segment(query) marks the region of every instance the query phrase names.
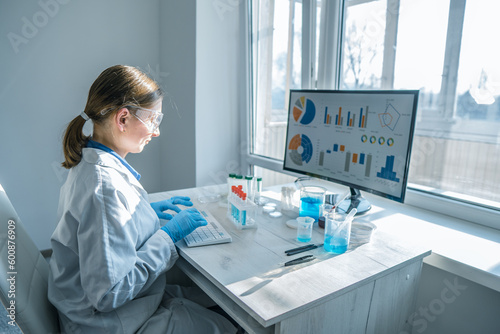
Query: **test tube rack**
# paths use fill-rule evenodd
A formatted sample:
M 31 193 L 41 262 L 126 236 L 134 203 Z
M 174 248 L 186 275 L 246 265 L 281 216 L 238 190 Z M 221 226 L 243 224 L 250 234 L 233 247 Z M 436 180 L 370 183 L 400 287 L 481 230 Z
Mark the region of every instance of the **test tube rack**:
M 228 218 L 235 224 L 238 229 L 248 229 L 257 227 L 256 220 L 256 211 L 257 205 L 251 201 L 246 198 L 246 193 L 242 191 L 241 187 L 233 186 L 230 194 L 228 197 Z

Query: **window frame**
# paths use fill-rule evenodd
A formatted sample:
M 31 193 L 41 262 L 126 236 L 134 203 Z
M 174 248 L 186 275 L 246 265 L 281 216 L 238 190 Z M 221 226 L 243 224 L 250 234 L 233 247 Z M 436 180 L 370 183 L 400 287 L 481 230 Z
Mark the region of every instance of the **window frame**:
M 337 36 L 333 36 L 334 45 L 320 46 L 319 55 L 319 62 L 333 71 L 321 71 L 333 74 L 325 78 L 318 74 L 318 78 L 314 78 L 315 68 L 315 33 L 311 30 L 315 29 L 317 0 L 302 0 L 302 73 L 302 88 L 321 88 L 328 84 L 333 83 L 335 88 L 340 87 L 340 79 L 341 61 L 345 8 L 344 4 L 345 0 L 332 0 L 329 10 L 330 15 L 335 15 L 334 23 L 337 27 Z M 253 75 L 252 32 L 252 0 L 245 7 L 246 20 L 244 29 L 248 38 L 244 47 L 246 54 L 247 64 L 244 94 L 241 111 L 242 120 L 241 142 L 242 140 L 241 159 L 242 172 L 253 172 L 253 166 L 257 166 L 285 174 L 298 177 L 301 175 L 282 170 L 284 161 L 252 153 L 253 138 L 255 133 L 252 120 L 254 116 L 252 73 Z M 473 223 L 500 230 L 500 210 L 434 193 L 424 189 L 407 186 L 405 204 L 457 218 Z M 460 47 L 465 10 L 465 0 L 450 0 L 449 18 L 445 54 L 445 63 L 450 62 L 449 66 L 445 65 L 441 90 L 448 98 L 443 101 L 445 106 L 442 118 L 453 117 L 459 54 L 456 50 L 456 46 Z M 395 58 L 394 53 L 384 47 L 384 60 L 382 74 L 382 87 L 391 87 L 394 79 Z M 397 28 L 397 18 L 399 14 L 399 0 L 388 0 L 386 20 L 386 27 L 395 32 Z M 384 45 L 390 45 L 397 36 L 386 34 Z M 369 2 L 374 0 L 354 0 L 353 3 Z M 323 19 L 320 24 L 325 24 Z M 321 13 L 323 17 L 327 13 Z M 457 26 L 460 30 L 457 34 Z M 328 64 L 323 63 L 328 60 Z

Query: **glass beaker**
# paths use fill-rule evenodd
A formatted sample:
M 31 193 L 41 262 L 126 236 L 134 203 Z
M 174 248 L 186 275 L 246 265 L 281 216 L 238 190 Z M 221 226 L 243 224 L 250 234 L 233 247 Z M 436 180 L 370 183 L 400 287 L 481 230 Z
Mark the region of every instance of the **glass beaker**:
M 347 213 L 341 212 L 337 212 L 333 211 L 325 214 L 325 224 L 324 245 L 324 249 L 328 252 L 339 254 L 345 253 L 349 245 L 352 217 L 348 217 Z
M 300 205 L 299 216 L 304 217 L 306 216 L 313 217 L 317 222 L 322 213 L 322 208 L 324 203 L 326 190 L 325 188 L 317 186 L 305 186 L 300 189 Z
M 308 242 L 311 240 L 314 220 L 312 217 L 299 217 L 295 220 L 297 220 L 297 240 L 301 242 Z

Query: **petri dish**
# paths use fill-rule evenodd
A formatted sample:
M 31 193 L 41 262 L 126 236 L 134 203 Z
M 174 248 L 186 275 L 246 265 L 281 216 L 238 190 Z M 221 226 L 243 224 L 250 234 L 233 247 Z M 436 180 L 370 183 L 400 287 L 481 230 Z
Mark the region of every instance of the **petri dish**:
M 350 243 L 356 245 L 367 243 L 369 243 L 371 239 L 373 232 L 377 229 L 376 225 L 367 221 L 360 220 L 356 221 L 353 221 L 351 226 Z
M 272 211 L 274 212 L 270 212 L 269 215 L 270 217 L 274 218 L 278 218 L 282 217 L 282 213 L 278 211 Z
M 267 213 L 271 213 L 271 212 L 275 211 L 276 207 L 275 209 L 275 206 L 273 206 L 265 205 L 263 208 L 263 212 Z
M 296 219 L 291 219 L 286 222 L 286 224 L 289 228 L 296 229 L 297 229 L 297 225 L 298 223 Z
M 217 194 L 213 194 L 215 195 L 202 196 L 198 197 L 198 200 L 201 204 L 212 203 L 219 201 L 220 198 L 221 200 L 221 195 Z
M 351 235 L 358 237 L 371 237 L 372 234 L 376 227 L 373 223 L 364 221 L 353 221 L 351 227 Z

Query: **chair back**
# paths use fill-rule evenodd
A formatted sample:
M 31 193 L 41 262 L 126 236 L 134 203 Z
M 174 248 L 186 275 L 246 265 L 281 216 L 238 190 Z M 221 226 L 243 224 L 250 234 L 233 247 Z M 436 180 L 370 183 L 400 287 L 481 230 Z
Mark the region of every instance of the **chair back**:
M 0 298 L 8 313 L 7 322 L 15 321 L 23 333 L 59 333 L 59 325 L 57 311 L 49 301 L 47 295 L 48 285 L 49 265 L 25 230 L 16 212 L 0 183 Z

